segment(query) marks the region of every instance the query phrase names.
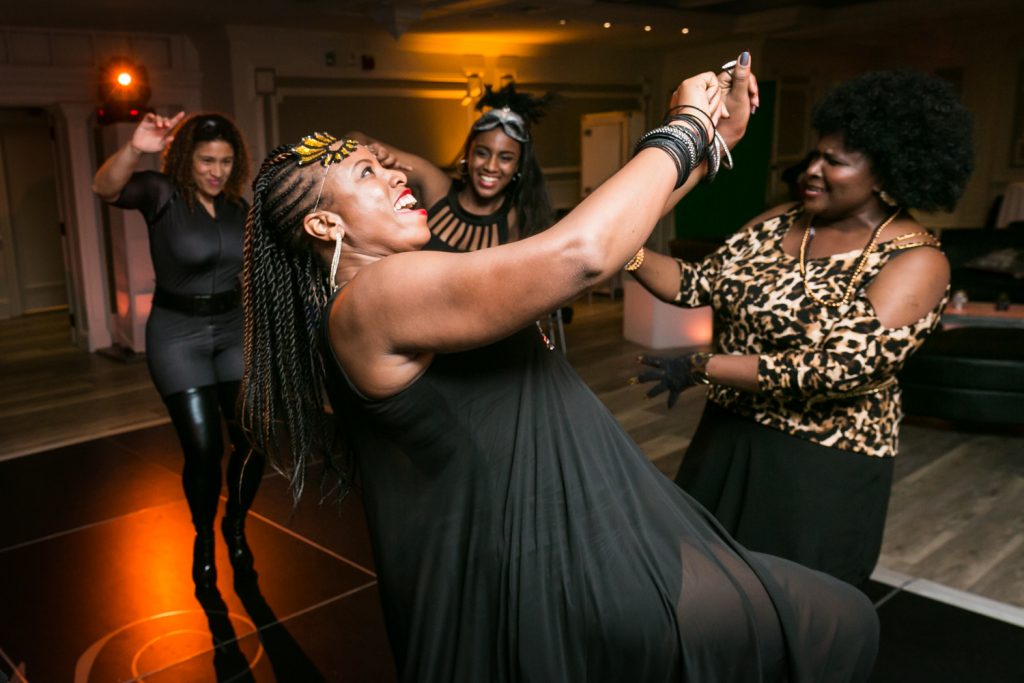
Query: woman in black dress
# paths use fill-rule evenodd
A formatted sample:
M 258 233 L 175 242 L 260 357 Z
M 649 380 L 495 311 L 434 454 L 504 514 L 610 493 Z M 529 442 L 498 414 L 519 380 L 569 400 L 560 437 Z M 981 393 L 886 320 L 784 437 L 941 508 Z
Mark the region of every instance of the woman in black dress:
M 224 450 L 221 422 L 226 422 L 231 442 L 231 454 L 228 465 L 228 500 L 222 528 L 235 572 L 252 572 L 253 558 L 244 535 L 244 520 L 255 496 L 264 469 L 264 458 L 251 450 L 234 414 L 242 370 L 242 317 L 240 281 L 244 224 L 248 206 L 242 194 L 250 165 L 243 138 L 233 122 L 218 114 L 198 114 L 186 119 L 183 112 L 171 118 L 147 113 L 134 132 L 130 141 L 109 158 L 95 174 L 93 189 L 103 200 L 119 208 L 140 210 L 147 221 L 156 285 L 146 329 L 146 348 L 149 371 L 167 408 L 184 452 L 183 486 L 195 530 L 192 575 L 198 591 L 216 584 L 214 525 L 222 482 L 221 463 Z M 141 155 L 163 152 L 162 172 L 134 172 Z
M 358 466 L 388 632 L 401 681 L 863 681 L 870 672 L 877 644 L 877 619 L 866 597 L 841 582 L 782 560 L 747 552 L 725 535 L 709 515 L 655 469 L 560 355 L 547 350 L 531 321 L 618 270 L 644 241 L 658 218 L 704 175 L 704 164 L 686 150 L 704 153 L 723 100 L 717 79 L 709 73 L 686 80 L 675 93 L 673 105 L 695 109 L 649 137 L 633 160 L 553 228 L 509 245 L 459 254 L 420 251 L 430 233 L 400 171 L 385 168 L 358 143 L 316 134 L 272 152 L 257 175 L 246 237 L 246 372 L 243 382 L 244 419 L 257 444 L 292 474 L 298 496 L 309 457 L 333 454 L 343 475 L 350 455 Z M 719 129 L 731 145 L 742 135 L 750 108 L 747 65 L 726 97 L 732 115 Z M 330 395 L 334 416 L 324 414 L 323 391 Z
M 553 213 L 541 170 L 535 154 L 532 127 L 541 117 L 549 96 L 537 98 L 516 91 L 513 83 L 497 91 L 488 86 L 484 95 L 476 104 L 477 110 L 486 110 L 471 126 L 460 153 L 459 176 L 455 178 L 422 157 L 393 147 L 359 132 L 350 132 L 345 136 L 365 144 L 383 166 L 403 171 L 410 185 L 419 189 L 418 199 L 427 210 L 431 237 L 424 249 L 447 251 L 469 251 L 504 244 L 539 232 L 553 224 Z

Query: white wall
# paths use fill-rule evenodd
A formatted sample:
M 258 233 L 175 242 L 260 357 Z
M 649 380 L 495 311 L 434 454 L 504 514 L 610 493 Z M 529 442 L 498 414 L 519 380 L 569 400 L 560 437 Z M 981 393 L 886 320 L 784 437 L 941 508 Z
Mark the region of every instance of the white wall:
M 79 345 L 91 351 L 111 345 L 109 293 L 107 287 L 106 247 L 99 217 L 99 203 L 91 192 L 91 180 L 97 166 L 94 143 L 96 90 L 99 66 L 114 55 L 128 55 L 147 65 L 152 88 L 151 104 L 159 109 L 198 109 L 200 77 L 197 54 L 189 41 L 182 36 L 0 27 L 0 107 L 39 107 L 47 109 L 55 119 L 54 154 L 56 160 L 60 216 L 68 230 L 66 259 L 72 284 L 70 305 L 75 321 L 74 333 Z M 133 257 L 149 259 L 147 251 Z

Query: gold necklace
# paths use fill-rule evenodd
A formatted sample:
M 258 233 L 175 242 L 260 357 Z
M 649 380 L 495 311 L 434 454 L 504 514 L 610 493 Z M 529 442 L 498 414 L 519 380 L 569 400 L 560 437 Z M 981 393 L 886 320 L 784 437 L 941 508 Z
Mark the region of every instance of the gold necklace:
M 867 260 L 874 249 L 880 234 L 899 214 L 902 210 L 898 209 L 885 220 L 874 230 L 868 243 L 862 251 L 845 291 L 840 299 L 821 299 L 811 291 L 806 272 L 806 250 L 813 227 L 809 221 L 805 228 L 799 251 L 799 268 L 802 279 L 805 294 L 819 305 L 831 307 L 840 307 L 848 303 L 854 291 L 860 276 L 865 268 Z

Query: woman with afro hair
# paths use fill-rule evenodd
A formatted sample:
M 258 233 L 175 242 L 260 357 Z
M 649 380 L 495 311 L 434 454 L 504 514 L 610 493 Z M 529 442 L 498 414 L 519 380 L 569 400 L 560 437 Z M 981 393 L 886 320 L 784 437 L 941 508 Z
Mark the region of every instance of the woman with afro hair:
M 953 210 L 973 169 L 971 118 L 950 87 L 938 78 L 910 72 L 877 72 L 863 75 L 830 91 L 816 109 L 812 123 L 819 136 L 802 179 L 800 202 L 776 207 L 753 219 L 701 262 L 690 263 L 649 252 L 632 274 L 656 297 L 683 307 L 711 305 L 714 313 L 713 351 L 687 354 L 677 358 L 640 358 L 650 368 L 634 379 L 657 382 L 648 395 L 668 391 L 670 405 L 682 390 L 697 383 L 709 385 L 705 411 L 675 481 L 712 512 L 732 535 L 750 549 L 782 556 L 859 585 L 870 576 L 880 552 L 901 416 L 898 370 L 939 323 L 951 272 L 936 237 L 920 225 L 910 211 Z
M 234 123 L 220 114 L 198 114 L 186 118 L 183 112 L 169 118 L 150 113 L 141 120 L 128 143 L 106 160 L 94 177 L 93 190 L 102 200 L 120 208 L 140 210 L 147 223 L 156 285 L 146 329 L 147 364 L 152 378 L 168 410 L 184 454 L 183 486 L 195 530 L 192 576 L 198 592 L 213 588 L 216 582 L 214 524 L 222 485 L 223 423 L 227 424 L 232 450 L 227 470 L 229 496 L 221 526 L 236 575 L 253 572 L 253 557 L 244 535 L 244 521 L 263 474 L 264 459 L 251 450 L 234 414 L 242 372 L 242 315 L 240 282 L 244 225 L 249 206 L 242 195 L 250 168 L 245 142 Z M 134 170 L 143 155 L 163 152 L 162 172 Z

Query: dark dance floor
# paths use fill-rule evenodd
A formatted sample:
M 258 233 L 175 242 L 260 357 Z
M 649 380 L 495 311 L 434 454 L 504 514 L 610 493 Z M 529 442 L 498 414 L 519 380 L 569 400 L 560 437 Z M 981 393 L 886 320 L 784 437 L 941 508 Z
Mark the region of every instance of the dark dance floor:
M 4 522 L 0 527 L 0 681 L 57 682 L 127 681 L 348 681 L 387 682 L 395 678 L 385 637 L 367 537 L 358 499 L 352 496 L 341 506 L 317 506 L 315 489 L 292 518 L 290 499 L 279 476 L 266 477 L 248 523 L 248 536 L 256 557 L 258 580 L 236 583 L 218 535 L 219 592 L 200 601 L 193 595 L 190 573 L 192 530 L 180 487 L 178 444 L 169 426 L 160 426 L 0 462 Z M 882 624 L 882 647 L 875 682 L 1024 681 L 1024 629 L 878 583 L 865 589 L 877 604 Z

